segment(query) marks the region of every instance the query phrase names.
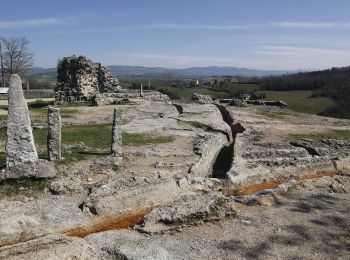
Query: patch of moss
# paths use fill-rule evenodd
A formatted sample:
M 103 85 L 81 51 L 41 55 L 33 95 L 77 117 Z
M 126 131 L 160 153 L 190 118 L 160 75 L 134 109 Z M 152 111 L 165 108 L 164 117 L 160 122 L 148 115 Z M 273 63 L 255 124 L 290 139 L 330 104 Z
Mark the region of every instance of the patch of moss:
M 289 137 L 293 139 L 298 139 L 303 138 L 315 140 L 330 139 L 350 140 L 350 130 L 338 130 L 334 129 L 327 132 L 319 133 L 306 133 L 294 134 L 290 134 Z
M 6 156 L 4 152 L 0 152 L 0 169 L 4 168 L 5 166 L 6 168 Z
M 204 131 L 211 132 L 218 132 L 218 130 L 216 130 L 211 127 L 204 124 L 200 123 L 196 121 L 188 121 L 177 119 L 177 123 L 180 124 L 184 125 L 188 125 L 195 128 L 199 129 L 203 129 Z
M 176 139 L 172 136 L 157 136 L 146 134 L 125 133 L 124 133 L 122 135 L 123 145 L 130 145 L 139 146 L 151 144 L 159 144 L 172 142 Z
M 53 101 L 45 101 L 38 99 L 37 101 L 33 102 L 29 102 L 28 104 L 28 108 L 29 110 L 34 109 L 41 109 L 46 107 L 50 105 L 53 105 Z
M 74 148 L 69 152 L 64 153 L 63 156 L 63 160 L 59 161 L 56 162 L 57 165 L 68 165 L 75 162 L 86 160 L 88 160 L 92 155 L 85 152 L 85 151 L 78 148 Z
M 3 183 L 0 187 L 0 195 L 7 196 L 7 197 L 14 196 L 20 194 L 24 195 L 28 197 L 35 197 L 44 190 L 44 189 L 49 187 L 50 181 L 48 180 L 34 180 L 28 179 L 26 180 L 20 180 L 7 182 Z
M 61 118 L 70 118 L 74 117 L 75 114 L 79 112 L 79 110 L 77 109 L 71 109 L 63 108 L 61 109 L 60 110 L 60 114 Z
M 287 112 L 279 112 L 263 110 L 260 110 L 256 112 L 258 113 L 256 114 L 261 115 L 269 118 L 276 119 L 283 119 L 287 117 L 288 116 L 294 115 Z

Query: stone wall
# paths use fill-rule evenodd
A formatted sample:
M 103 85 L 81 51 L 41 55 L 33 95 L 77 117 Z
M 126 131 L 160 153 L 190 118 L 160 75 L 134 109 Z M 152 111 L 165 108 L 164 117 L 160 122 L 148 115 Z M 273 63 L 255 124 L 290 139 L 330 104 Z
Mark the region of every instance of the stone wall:
M 57 85 L 55 89 L 55 99 L 57 103 L 69 102 L 67 103 L 76 102 L 87 101 L 91 100 L 94 95 L 101 93 L 115 93 L 120 91 L 120 87 L 118 81 L 118 79 L 113 77 L 106 68 L 99 63 L 96 63 L 83 56 L 72 56 L 70 57 L 65 57 L 59 61 L 57 69 Z

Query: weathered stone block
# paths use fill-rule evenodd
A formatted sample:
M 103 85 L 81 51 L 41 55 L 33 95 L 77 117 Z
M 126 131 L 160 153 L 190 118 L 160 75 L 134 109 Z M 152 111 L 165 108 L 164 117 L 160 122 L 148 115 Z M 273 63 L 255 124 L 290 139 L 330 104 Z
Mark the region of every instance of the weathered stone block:
M 116 109 L 118 108 L 114 109 L 113 127 L 112 130 L 112 144 L 111 151 L 114 157 L 115 156 L 122 156 L 122 132 L 121 128 L 122 122 L 122 109 Z
M 38 161 L 38 157 L 34 141 L 28 109 L 26 101 L 25 101 L 22 89 L 22 83 L 18 74 L 12 74 L 10 80 L 10 84 L 8 95 L 9 99 L 8 112 L 7 135 L 6 152 L 6 160 L 7 168 L 22 164 L 32 164 Z
M 21 164 L 15 165 L 8 169 L 4 171 L 0 174 L 0 181 L 4 180 L 27 179 L 37 179 L 52 178 L 56 176 L 56 172 L 54 163 L 46 160 L 41 160 L 40 158 L 37 162 L 29 164 Z
M 59 111 L 59 108 L 51 107 L 51 105 L 48 109 L 48 133 L 47 142 L 48 154 L 48 158 L 50 161 L 61 160 L 61 119 Z

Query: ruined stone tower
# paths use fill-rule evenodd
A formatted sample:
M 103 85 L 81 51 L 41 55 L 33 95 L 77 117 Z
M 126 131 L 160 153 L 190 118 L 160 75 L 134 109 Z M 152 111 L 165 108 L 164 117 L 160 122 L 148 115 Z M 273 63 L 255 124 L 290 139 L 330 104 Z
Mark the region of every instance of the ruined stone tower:
M 57 73 L 57 85 L 55 89 L 55 100 L 58 102 L 67 102 L 69 103 L 74 102 L 89 101 L 95 95 L 99 93 L 105 93 L 103 92 L 112 93 L 119 92 L 121 89 L 117 78 L 112 77 L 107 68 L 98 63 L 92 61 L 83 56 L 72 56 L 63 58 L 58 62 Z

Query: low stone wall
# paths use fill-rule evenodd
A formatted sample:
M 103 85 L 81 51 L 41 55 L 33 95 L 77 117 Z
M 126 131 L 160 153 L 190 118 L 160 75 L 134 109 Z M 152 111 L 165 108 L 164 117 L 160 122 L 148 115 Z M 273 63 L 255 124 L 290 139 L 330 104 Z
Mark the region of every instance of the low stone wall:
M 31 99 L 48 98 L 53 98 L 55 97 L 55 93 L 53 89 L 34 89 L 30 90 L 23 90 L 23 92 L 25 99 Z M 6 100 L 8 99 L 8 95 L 7 94 L 3 94 L 1 95 L 0 96 L 0 100 Z
M 143 95 L 141 98 L 140 91 L 138 90 L 132 90 L 122 89 L 120 92 L 116 93 L 110 93 L 96 94 L 93 98 L 93 104 L 98 106 L 99 105 L 121 104 L 128 101 L 130 97 L 131 98 L 140 98 L 148 100 L 157 101 L 164 101 L 166 102 L 171 100 L 168 96 L 157 91 L 148 91 L 150 90 L 143 91 Z

